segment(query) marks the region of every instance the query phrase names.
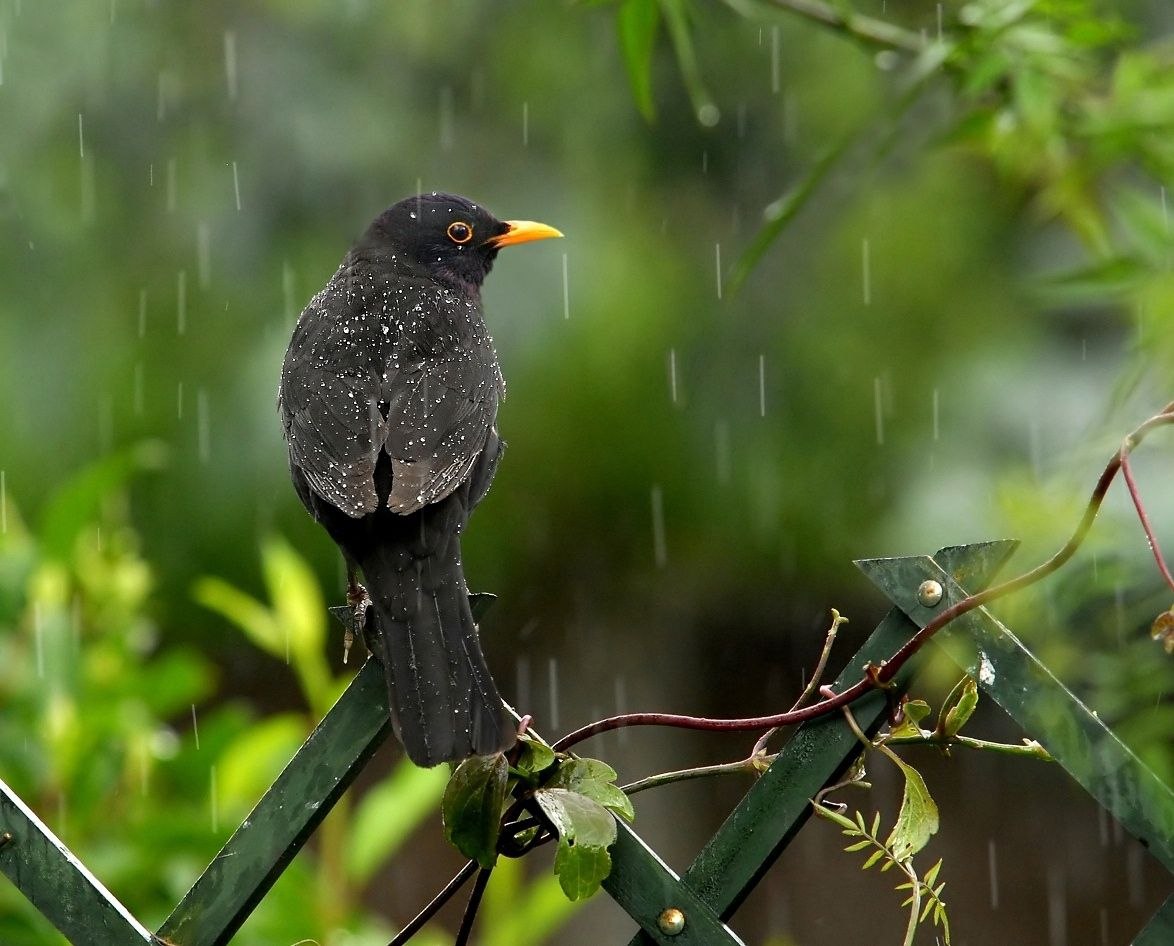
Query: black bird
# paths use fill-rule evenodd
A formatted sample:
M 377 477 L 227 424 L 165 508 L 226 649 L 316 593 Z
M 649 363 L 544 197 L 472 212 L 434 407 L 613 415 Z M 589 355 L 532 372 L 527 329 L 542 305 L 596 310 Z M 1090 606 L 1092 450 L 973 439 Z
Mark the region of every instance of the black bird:
M 503 449 L 495 421 L 505 388 L 497 356 L 481 314 L 480 287 L 503 246 L 562 235 L 552 227 L 527 221 L 501 221 L 465 197 L 434 193 L 401 200 L 377 217 L 300 316 L 283 363 L 278 403 L 294 486 L 302 502 L 340 547 L 348 566 L 348 596 L 357 629 L 368 629 L 368 641 L 385 670 L 393 727 L 414 763 L 424 766 L 502 750 L 515 743 L 515 729 L 488 671 L 471 611 L 460 555 L 460 534 L 472 509 L 488 491 Z M 355 569 L 361 569 L 367 586 L 358 585 Z

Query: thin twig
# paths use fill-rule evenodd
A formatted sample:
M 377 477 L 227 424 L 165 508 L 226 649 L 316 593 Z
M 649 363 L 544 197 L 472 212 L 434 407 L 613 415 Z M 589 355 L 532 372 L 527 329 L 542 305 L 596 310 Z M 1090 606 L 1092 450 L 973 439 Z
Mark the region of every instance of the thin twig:
M 677 782 L 725 774 L 751 773 L 756 774 L 761 771 L 757 764 L 760 760 L 751 755 L 751 757 L 733 762 L 710 765 L 662 773 L 644 778 L 620 787 L 625 794 L 631 795 L 649 789 Z M 762 757 L 761 761 L 768 765 L 774 757 Z
M 959 734 L 948 736 L 934 732 L 921 735 L 889 735 L 884 738 L 884 745 L 934 746 L 947 749 L 958 744 L 972 749 L 991 751 L 1010 755 L 1027 756 L 1047 761 L 1053 761 L 1052 757 L 1041 744 L 1033 740 L 1026 740 L 1021 744 L 1000 743 Z
M 1121 470 L 1150 548 L 1160 572 L 1171 589 L 1174 590 L 1174 578 L 1163 556 L 1155 533 L 1139 493 L 1124 446 L 1122 447 Z
M 1054 572 L 1069 560 L 1086 536 L 1102 505 L 1108 489 L 1120 468 L 1122 458 L 1134 449 L 1153 429 L 1174 423 L 1174 401 L 1140 425 L 1125 438 L 1125 445 L 1112 456 L 1101 473 L 1091 495 L 1082 518 L 1069 540 L 1047 560 L 1029 571 L 985 590 L 970 595 L 942 611 L 879 667 L 869 667 L 861 680 L 837 694 L 809 706 L 774 715 L 736 719 L 718 719 L 650 712 L 618 715 L 589 724 L 557 740 L 552 747 L 559 752 L 601 733 L 631 726 L 652 725 L 711 731 L 749 731 L 796 724 L 821 717 L 852 702 L 871 689 L 889 683 L 900 669 L 933 635 L 953 620 L 994 600 L 1033 584 Z
M 492 867 L 480 869 L 471 892 L 461 924 L 454 942 L 454 946 L 467 946 L 477 912 L 483 895 L 493 869 Z
M 464 885 L 477 869 L 477 861 L 470 860 L 422 910 L 391 940 L 388 946 L 402 946 L 415 935 L 432 916 Z
M 840 625 L 848 622 L 848 618 L 841 616 L 837 610 L 832 608 L 832 623 L 825 636 L 825 640 L 818 660 L 811 677 L 803 691 L 791 707 L 792 712 L 801 707 L 819 687 Z M 761 735 L 751 750 L 751 759 L 766 751 L 766 745 L 770 738 L 778 731 L 779 727 L 773 727 Z

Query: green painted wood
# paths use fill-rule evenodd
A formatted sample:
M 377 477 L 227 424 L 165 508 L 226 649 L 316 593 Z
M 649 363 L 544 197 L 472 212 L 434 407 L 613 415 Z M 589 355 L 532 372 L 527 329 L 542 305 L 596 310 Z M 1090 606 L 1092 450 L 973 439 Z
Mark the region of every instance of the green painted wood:
M 1174 872 L 1174 789 L 1162 782 L 1077 696 L 1065 687 L 1011 632 L 984 609 L 977 609 L 955 620 L 933 639 L 1031 736 L 1035 739 L 1104 807 L 1168 869 Z M 857 564 L 916 625 L 922 627 L 947 603 L 959 600 L 966 594 L 936 562 L 926 557 L 914 557 L 881 565 L 871 561 Z M 941 581 L 946 593 L 941 606 L 926 608 L 917 601 L 916 588 L 927 577 Z
M 39 819 L 4 782 L 0 780 L 0 869 L 26 898 L 75 946 L 139 946 L 153 941 L 152 936 Z
M 859 752 L 859 743 L 840 715 L 832 715 L 802 725 L 780 751 L 774 763 L 752 787 L 682 877 L 682 882 L 724 919 L 728 919 L 811 815 L 810 800 L 820 789 L 842 775 Z M 845 668 L 834 685 L 839 690 L 859 680 L 867 663 L 883 661 L 907 641 L 917 629 L 899 609 L 893 608 Z M 1016 542 L 1000 541 L 943 550 L 952 567 L 977 587 L 986 586 L 1016 547 Z M 866 732 L 874 732 L 881 724 L 887 707 L 884 695 L 873 691 L 853 704 L 853 715 Z M 917 660 L 912 660 L 893 681 L 900 692 L 916 670 Z M 632 940 L 630 946 L 646 946 L 655 941 L 643 931 Z
M 380 664 L 369 658 L 344 693 L 158 931 L 158 936 L 175 946 L 225 946 L 247 917 L 390 732 L 385 684 Z
M 729 929 L 708 905 L 683 883 L 625 822 L 619 820 L 617 840 L 611 850 L 612 870 L 602 886 L 641 927 L 647 941 L 667 946 L 740 946 L 744 942 Z M 685 927 L 676 935 L 667 935 L 661 930 L 658 921 L 665 909 L 679 909 L 685 916 Z
M 1170 895 L 1147 925 L 1132 942 L 1132 946 L 1169 946 L 1174 943 L 1174 895 Z

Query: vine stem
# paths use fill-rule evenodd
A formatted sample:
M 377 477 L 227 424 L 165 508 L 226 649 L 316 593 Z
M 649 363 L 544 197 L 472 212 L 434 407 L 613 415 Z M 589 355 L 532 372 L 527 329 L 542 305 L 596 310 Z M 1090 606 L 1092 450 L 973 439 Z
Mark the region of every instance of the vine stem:
M 470 860 L 423 909 L 406 925 L 399 932 L 390 942 L 387 946 L 402 946 L 409 941 L 455 893 L 464 885 L 477 869 L 477 861 Z
M 1047 560 L 1026 572 L 985 590 L 969 595 L 939 613 L 880 666 L 867 668 L 864 677 L 846 689 L 811 705 L 768 716 L 734 719 L 720 719 L 651 712 L 618 715 L 591 723 L 560 738 L 551 747 L 560 752 L 600 733 L 632 726 L 664 726 L 697 730 L 734 732 L 750 731 L 797 724 L 821 717 L 852 702 L 871 689 L 887 684 L 907 661 L 940 629 L 959 617 L 994 600 L 1038 582 L 1064 565 L 1082 544 L 1102 505 L 1109 487 L 1128 455 L 1156 428 L 1174 423 L 1174 401 L 1132 431 L 1107 463 L 1096 482 L 1081 519 L 1069 540 Z
M 480 869 L 464 913 L 461 924 L 454 942 L 454 946 L 467 946 L 482 897 L 491 875 L 493 868 L 489 867 Z
M 1174 591 L 1174 578 L 1163 556 L 1155 533 L 1146 511 L 1133 476 L 1127 453 L 1123 446 L 1121 460 L 1121 472 L 1126 483 L 1148 543 L 1158 568 L 1169 586 Z

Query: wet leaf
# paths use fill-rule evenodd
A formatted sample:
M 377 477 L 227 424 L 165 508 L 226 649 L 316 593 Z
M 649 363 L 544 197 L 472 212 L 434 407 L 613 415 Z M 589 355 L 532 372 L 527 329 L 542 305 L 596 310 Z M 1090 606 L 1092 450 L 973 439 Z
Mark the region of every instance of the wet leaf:
M 499 753 L 490 756 L 475 756 L 465 760 L 453 773 L 445 789 L 442 801 L 442 812 L 445 837 L 463 854 L 484 867 L 491 867 L 497 858 L 497 843 L 506 794 L 508 766 L 503 754 Z
M 902 718 L 900 723 L 891 729 L 890 735 L 894 737 L 918 737 L 924 735 L 919 723 L 929 715 L 931 708 L 925 700 L 910 700 L 902 705 Z
M 939 817 L 937 808 L 920 773 L 893 754 L 891 757 L 905 776 L 903 799 L 896 823 L 886 842 L 898 861 L 905 861 L 924 848 L 939 826 Z
M 652 92 L 652 58 L 661 18 L 659 0 L 626 0 L 620 6 L 617 17 L 617 28 L 628 76 L 637 107 L 645 120 L 651 122 L 656 115 Z
M 614 783 L 617 776 L 615 770 L 600 760 L 584 758 L 566 760 L 546 785 L 550 788 L 562 788 L 587 796 L 611 811 L 629 821 L 633 821 L 635 813 L 630 800 Z
M 527 776 L 533 776 L 544 771 L 554 764 L 556 757 L 554 751 L 547 745 L 524 733 L 519 739 L 519 751 L 517 760 L 514 765 L 515 770 Z
M 973 678 L 967 677 L 964 682 L 962 692 L 957 701 L 947 712 L 942 726 L 945 736 L 949 738 L 956 736 L 970 718 L 977 706 L 978 700 L 978 688 Z
M 611 862 L 607 849 L 615 841 L 617 829 L 614 817 L 602 804 L 580 793 L 561 788 L 545 788 L 535 793 L 534 797 L 560 837 L 554 865 L 563 891 L 570 900 L 579 900 L 593 895 L 610 872 Z

